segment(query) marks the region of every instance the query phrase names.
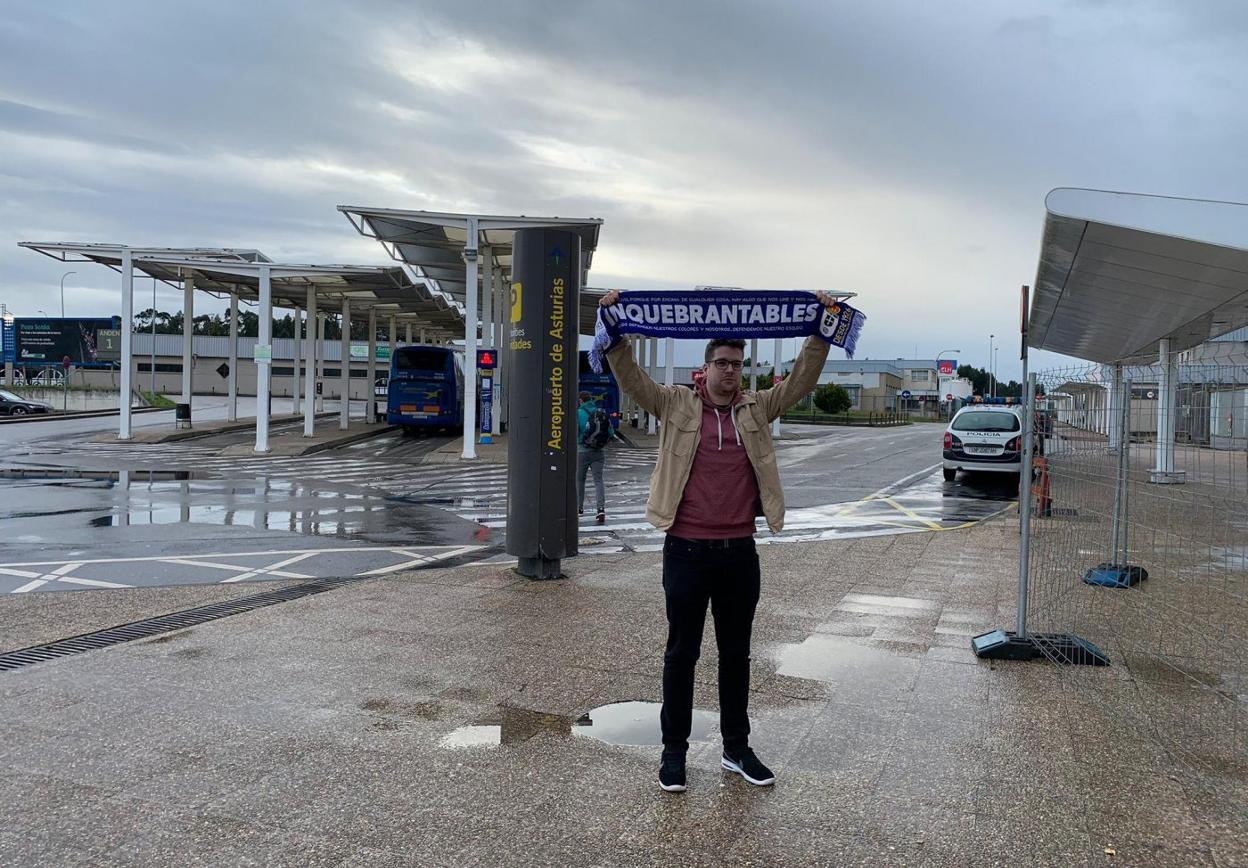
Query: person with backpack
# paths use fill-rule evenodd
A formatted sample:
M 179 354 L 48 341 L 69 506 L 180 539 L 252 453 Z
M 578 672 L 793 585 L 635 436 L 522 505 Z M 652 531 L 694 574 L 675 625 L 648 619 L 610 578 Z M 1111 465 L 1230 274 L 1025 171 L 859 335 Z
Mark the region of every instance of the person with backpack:
M 610 440 L 619 438 L 611 424 L 609 415 L 593 401 L 589 392 L 581 391 L 578 396 L 580 403 L 577 414 L 578 428 L 578 515 L 584 515 L 585 486 L 587 474 L 592 471 L 595 487 L 597 511 L 596 522 L 604 525 L 606 520 L 604 472 L 605 464 L 605 449 Z

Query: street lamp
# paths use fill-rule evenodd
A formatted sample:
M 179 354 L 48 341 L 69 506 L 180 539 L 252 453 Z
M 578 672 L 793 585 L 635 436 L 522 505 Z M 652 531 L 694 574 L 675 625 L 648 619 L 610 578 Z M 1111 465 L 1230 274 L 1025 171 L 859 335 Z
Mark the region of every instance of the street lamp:
M 995 377 L 993 373 L 993 365 L 992 361 L 994 352 L 993 345 L 995 334 L 990 334 L 990 343 L 988 363 L 988 374 L 990 378 L 990 390 L 989 397 L 995 397 Z
M 61 310 L 61 318 L 65 318 L 64 291 L 64 282 L 66 277 L 78 273 L 74 271 L 64 273 L 60 280 Z

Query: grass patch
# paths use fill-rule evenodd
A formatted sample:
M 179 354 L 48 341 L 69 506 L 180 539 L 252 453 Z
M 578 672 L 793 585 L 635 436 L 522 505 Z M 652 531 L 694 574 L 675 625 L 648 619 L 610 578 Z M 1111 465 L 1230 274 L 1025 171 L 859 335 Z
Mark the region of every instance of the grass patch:
M 174 409 L 177 404 L 162 394 L 143 391 L 139 392 L 150 406 L 162 409 Z

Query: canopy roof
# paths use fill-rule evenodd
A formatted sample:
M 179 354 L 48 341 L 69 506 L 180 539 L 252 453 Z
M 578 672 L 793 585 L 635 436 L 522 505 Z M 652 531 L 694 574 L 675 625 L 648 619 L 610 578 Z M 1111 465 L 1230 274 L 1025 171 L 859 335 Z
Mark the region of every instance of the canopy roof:
M 1059 187 L 1046 196 L 1046 219 L 1030 315 L 1029 346 L 1102 363 L 1129 363 L 1155 360 L 1160 339 L 1170 339 L 1172 352 L 1185 350 L 1248 324 L 1248 205 Z
M 245 300 L 258 300 L 261 269 L 269 270 L 273 305 L 280 307 L 306 307 L 308 288 L 313 288 L 319 304 L 328 306 L 346 299 L 359 309 L 375 308 L 380 317 L 395 316 L 398 321 L 417 323 L 433 332 L 434 337 L 463 337 L 464 315 L 458 305 L 428 287 L 423 281 L 415 280 L 401 266 L 317 265 L 275 263 L 258 251 L 199 248 L 130 248 L 133 267 L 148 276 L 172 284 L 180 283 L 188 272 L 194 275 L 197 289 L 220 294 L 236 294 Z M 124 246 L 93 244 L 45 244 L 24 242 L 20 245 L 68 262 L 95 262 L 120 271 Z
M 586 280 L 603 221 L 599 218 L 575 218 L 480 215 L 412 210 L 398 210 L 343 205 L 338 207 L 362 235 L 378 239 L 393 259 L 411 265 L 418 275 L 434 282 L 436 288 L 461 302 L 465 301 L 466 274 L 463 254 L 468 247 L 470 222 L 476 222 L 479 236 L 473 249 L 479 250 L 487 245 L 504 281 L 510 284 L 512 269 L 512 243 L 516 230 L 528 228 L 556 228 L 578 234 L 582 240 L 582 283 Z M 481 269 L 480 280 L 485 280 L 485 269 Z

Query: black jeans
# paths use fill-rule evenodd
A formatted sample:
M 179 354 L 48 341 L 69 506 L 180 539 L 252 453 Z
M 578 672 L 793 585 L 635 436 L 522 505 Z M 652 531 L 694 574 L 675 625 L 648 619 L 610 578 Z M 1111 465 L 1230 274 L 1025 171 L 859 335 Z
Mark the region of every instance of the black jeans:
M 719 662 L 719 690 L 721 731 L 725 751 L 732 753 L 748 746 L 749 727 L 748 714 L 750 647 L 752 624 L 760 592 L 759 562 L 752 538 L 735 541 L 731 548 L 689 541 L 668 535 L 664 544 L 663 577 L 669 631 L 664 663 L 661 721 L 664 751 L 682 755 L 687 752 L 692 717 L 695 665 L 699 658 L 708 601 L 714 618 Z

